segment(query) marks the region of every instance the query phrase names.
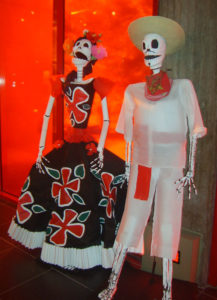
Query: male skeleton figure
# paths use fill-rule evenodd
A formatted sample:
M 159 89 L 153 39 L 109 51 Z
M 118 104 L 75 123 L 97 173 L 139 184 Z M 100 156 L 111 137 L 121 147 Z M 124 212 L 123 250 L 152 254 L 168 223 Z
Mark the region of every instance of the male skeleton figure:
M 190 195 L 191 187 L 195 188 L 193 180 L 194 172 L 194 162 L 197 138 L 206 135 L 206 129 L 203 124 L 197 99 L 192 83 L 185 79 L 172 80 L 161 69 L 165 55 L 174 53 L 184 44 L 185 36 L 184 32 L 180 25 L 170 19 L 158 16 L 140 18 L 131 23 L 128 29 L 129 35 L 134 45 L 144 53 L 146 65 L 152 70 L 153 74 L 147 78 L 147 82 L 132 84 L 127 87 L 117 126 L 117 131 L 123 134 L 127 144 L 127 168 L 129 172 L 129 183 L 124 213 L 122 219 L 115 243 L 115 257 L 108 287 L 99 294 L 99 298 L 105 300 L 112 299 L 115 292 L 123 263 L 127 252 L 143 253 L 143 234 L 150 215 L 152 205 L 154 200 L 154 210 L 151 255 L 161 257 L 163 261 L 163 300 L 172 299 L 172 261 L 176 256 L 179 244 L 182 214 L 183 194 L 183 187 L 188 185 Z M 186 163 L 186 136 L 189 129 L 191 148 L 189 159 L 189 170 L 183 178 L 183 169 Z M 133 143 L 133 150 L 131 156 L 131 143 Z

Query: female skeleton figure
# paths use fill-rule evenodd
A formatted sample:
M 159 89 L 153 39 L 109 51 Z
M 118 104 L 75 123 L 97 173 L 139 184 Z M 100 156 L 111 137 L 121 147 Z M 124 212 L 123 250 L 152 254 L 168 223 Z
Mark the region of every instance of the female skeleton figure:
M 109 124 L 109 118 L 107 106 L 107 95 L 111 85 L 111 81 L 101 78 L 92 78 L 85 80 L 83 76 L 91 73 L 93 64 L 99 59 L 106 55 L 106 51 L 102 46 L 98 46 L 99 35 L 85 30 L 84 35 L 77 39 L 72 47 L 68 47 L 73 56 L 72 62 L 78 70 L 70 72 L 62 81 L 54 79 L 52 91 L 44 117 L 37 161 L 33 166 L 23 187 L 19 200 L 15 218 L 13 219 L 9 229 L 9 235 L 30 249 L 42 247 L 41 257 L 43 261 L 69 269 L 77 268 L 86 269 L 101 265 L 106 268 L 110 268 L 113 260 L 113 245 L 118 221 L 116 216 L 119 212 L 119 201 L 124 201 L 124 189 L 120 189 L 119 175 L 124 172 L 124 162 L 104 147 Z M 45 144 L 48 122 L 56 95 L 64 92 L 70 126 L 64 136 L 64 142 L 60 144 L 58 148 L 53 150 L 44 157 L 43 152 Z M 88 122 L 91 113 L 94 96 L 97 91 L 101 97 L 103 117 L 103 124 L 98 145 L 92 138 Z
M 203 124 L 196 95 L 191 81 L 184 79 L 171 80 L 165 72 L 161 71 L 162 64 L 166 54 L 174 53 L 184 44 L 185 36 L 184 32 L 180 25 L 170 19 L 158 16 L 140 18 L 131 23 L 128 29 L 129 35 L 134 45 L 144 53 L 145 64 L 151 69 L 153 74 L 147 78 L 147 82 L 138 83 L 129 85 L 126 90 L 122 107 L 117 126 L 117 131 L 123 134 L 127 145 L 127 174 L 129 174 L 129 181 L 125 209 L 115 243 L 115 257 L 108 287 L 99 294 L 99 298 L 105 300 L 112 299 L 115 292 L 123 263 L 127 252 L 143 253 L 143 235 L 151 210 L 154 200 L 154 211 L 151 250 L 151 255 L 163 258 L 163 300 L 172 299 L 172 261 L 176 256 L 179 244 L 182 214 L 183 194 L 183 187 L 188 185 L 190 192 L 191 187 L 195 188 L 193 180 L 194 172 L 194 162 L 197 139 L 206 134 L 206 129 Z M 189 129 L 191 148 L 189 159 L 189 170 L 183 178 L 183 169 L 186 163 L 186 136 Z M 131 154 L 131 142 L 134 148 Z

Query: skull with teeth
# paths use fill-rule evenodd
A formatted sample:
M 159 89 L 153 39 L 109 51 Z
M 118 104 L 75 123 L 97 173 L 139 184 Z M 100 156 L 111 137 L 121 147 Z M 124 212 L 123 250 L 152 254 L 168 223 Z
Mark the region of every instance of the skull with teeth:
M 91 50 L 92 44 L 90 40 L 83 38 L 81 38 L 76 41 L 74 46 L 73 49 L 73 56 L 76 58 L 83 60 L 90 61 L 91 59 Z
M 166 54 L 166 44 L 165 39 L 161 36 L 157 34 L 150 33 L 150 34 L 145 35 L 143 42 L 143 51 L 145 58 L 144 58 L 146 66 L 147 66 L 152 70 L 161 68 L 164 59 Z

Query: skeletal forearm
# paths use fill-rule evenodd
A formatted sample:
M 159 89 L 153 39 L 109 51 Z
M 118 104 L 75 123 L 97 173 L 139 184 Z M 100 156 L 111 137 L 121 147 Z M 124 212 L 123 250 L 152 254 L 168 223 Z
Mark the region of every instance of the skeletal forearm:
M 189 162 L 189 171 L 187 172 L 191 172 L 192 176 L 194 176 L 195 168 L 195 160 L 196 154 L 197 142 L 197 138 L 198 138 L 197 134 L 194 134 L 191 139 L 190 144 Z
M 102 100 L 102 106 L 103 120 L 103 124 L 101 132 L 97 149 L 99 152 L 103 151 L 107 135 L 109 126 L 109 116 L 108 114 L 107 101 L 105 96 Z
M 131 142 L 126 142 L 125 149 L 125 162 L 128 164 L 130 164 L 131 160 Z
M 48 125 L 50 116 L 52 109 L 55 98 L 52 96 L 50 96 L 49 101 L 47 106 L 46 111 L 43 118 L 43 123 L 42 127 L 40 140 L 39 145 L 39 151 L 44 149 L 46 140 L 47 132 Z

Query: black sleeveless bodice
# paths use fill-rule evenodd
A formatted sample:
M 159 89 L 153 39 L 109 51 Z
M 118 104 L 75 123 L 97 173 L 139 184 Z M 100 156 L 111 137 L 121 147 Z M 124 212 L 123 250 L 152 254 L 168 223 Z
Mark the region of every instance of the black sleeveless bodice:
M 93 80 L 88 83 L 83 84 L 79 83 L 69 82 L 64 84 L 63 91 L 66 97 L 66 103 L 68 110 L 70 114 L 71 123 L 74 128 L 86 128 L 88 123 L 89 118 L 91 111 L 94 96 L 95 92 L 94 85 L 94 80 Z

